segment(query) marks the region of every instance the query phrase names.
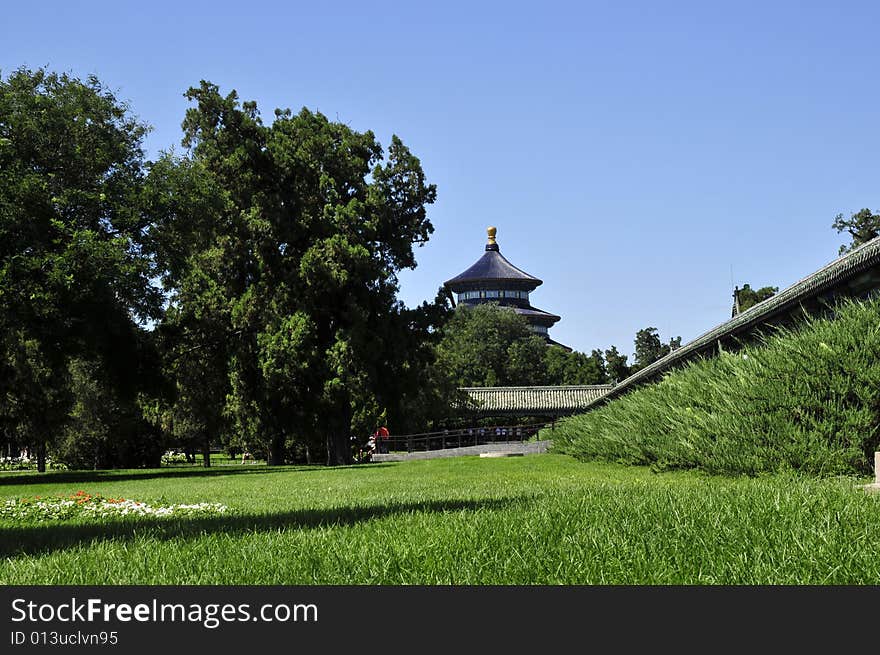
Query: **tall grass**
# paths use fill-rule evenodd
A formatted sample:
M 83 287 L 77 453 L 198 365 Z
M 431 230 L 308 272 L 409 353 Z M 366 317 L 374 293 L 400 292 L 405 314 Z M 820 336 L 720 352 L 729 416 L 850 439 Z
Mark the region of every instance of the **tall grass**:
M 755 344 L 734 352 L 699 361 L 669 374 L 660 382 L 634 391 L 594 411 L 558 423 L 552 436 L 555 450 L 581 459 L 652 465 L 656 469 L 695 468 L 718 474 L 754 474 L 771 471 L 795 470 L 817 475 L 862 474 L 869 472 L 880 434 L 880 299 L 843 302 L 836 307 L 833 317 L 805 317 L 803 323 L 792 329 L 778 328 Z
M 583 464 L 565 456 L 533 455 L 510 459 L 454 458 L 341 468 L 305 467 L 226 467 L 210 470 L 177 470 L 53 473 L 44 476 L 0 474 L 0 499 L 83 491 L 156 503 L 221 502 L 230 508 L 223 516 L 149 517 L 29 521 L 0 520 L 0 584 L 324 584 L 393 585 L 416 584 L 875 584 L 880 578 L 880 498 L 856 489 L 854 478 L 818 479 L 806 476 L 719 477 L 692 471 L 653 473 L 647 468 L 598 463 Z

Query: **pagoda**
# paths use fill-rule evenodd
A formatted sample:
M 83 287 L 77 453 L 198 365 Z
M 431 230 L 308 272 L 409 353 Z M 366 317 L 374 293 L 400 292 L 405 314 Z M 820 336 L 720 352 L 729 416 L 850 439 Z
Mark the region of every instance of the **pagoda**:
M 567 348 L 549 338 L 548 329 L 560 320 L 560 316 L 554 315 L 531 306 L 529 293 L 544 282 L 513 265 L 501 254 L 496 239 L 496 227 L 488 227 L 488 240 L 484 254 L 470 267 L 455 277 L 445 282 L 444 286 L 450 294 L 455 293 L 458 305 L 471 306 L 490 302 L 510 308 L 526 319 L 532 331 L 546 339 L 549 344 L 557 345 Z

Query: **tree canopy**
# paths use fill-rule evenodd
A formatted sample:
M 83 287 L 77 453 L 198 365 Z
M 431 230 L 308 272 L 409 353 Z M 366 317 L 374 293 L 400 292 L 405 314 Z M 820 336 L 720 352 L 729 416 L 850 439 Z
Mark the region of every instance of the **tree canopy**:
M 436 197 L 435 187 L 427 183 L 419 161 L 395 135 L 386 154 L 372 132 L 360 133 L 317 112 L 277 110 L 271 125 L 264 125 L 254 101 L 241 103 L 234 91 L 222 96 L 217 86 L 204 81 L 185 95 L 192 103 L 183 122 L 187 155 L 178 161 L 166 156 L 152 197 L 161 210 L 154 237 L 159 260 L 166 264 L 166 284 L 175 288 L 169 313 L 169 330 L 180 329 L 186 343 L 223 343 L 216 367 L 226 367 L 225 412 L 231 430 L 249 447 L 263 447 L 272 463 L 278 463 L 292 444 L 325 450 L 328 463 L 348 462 L 350 431 L 364 429 L 383 411 L 381 389 L 392 373 L 400 374 L 401 360 L 419 346 L 398 338 L 408 330 L 428 331 L 424 319 L 432 309 L 408 310 L 397 300 L 399 270 L 416 266 L 413 246 L 426 242 L 433 229 L 425 209 Z M 182 392 L 193 387 L 182 370 L 177 383 Z M 180 188 L 192 192 L 186 202 L 178 199 Z M 200 400 L 186 412 L 195 417 Z
M 610 382 L 615 383 L 622 381 L 630 375 L 631 371 L 630 367 L 627 363 L 628 356 L 620 354 L 616 346 L 612 346 L 605 351 L 605 361 L 608 378 Z
M 349 435 L 371 429 L 379 418 L 404 424 L 430 405 L 424 390 L 440 329 L 449 309 L 443 297 L 409 310 L 397 299 L 399 270 L 416 266 L 414 247 L 426 242 L 433 230 L 425 209 L 437 196 L 416 158 L 396 135 L 386 151 L 371 132 L 358 132 L 317 112 L 277 110 L 270 125 L 264 124 L 256 106 L 205 81 L 185 94 L 192 104 L 183 120 L 183 154 L 165 153 L 154 163 L 145 162 L 140 143 L 148 130 L 100 81 L 21 69 L 0 82 L 0 417 L 4 436 L 37 448 L 44 469 L 47 438 L 54 452 L 77 466 L 141 465 L 158 460 L 162 432 L 176 443 L 201 448 L 208 463 L 212 442 L 262 449 L 273 464 L 297 453 L 337 463 L 349 460 Z
M 544 384 L 553 385 L 593 385 L 606 384 L 608 380 L 604 360 L 599 351 L 595 350 L 589 355 L 575 351 L 568 351 L 558 346 L 551 345 L 546 348 L 545 357 L 547 364 L 547 377 Z
M 737 303 L 739 312 L 745 311 L 755 305 L 775 295 L 779 291 L 778 287 L 766 286 L 756 290 L 752 288 L 747 282 L 742 288 L 737 290 Z
M 49 72 L 21 68 L 0 81 L 0 343 L 3 372 L 0 399 L 12 433 L 38 451 L 40 470 L 45 468 L 45 441 L 58 438 L 83 386 L 71 383 L 95 365 L 101 368 L 106 382 L 86 391 L 91 394 L 112 390 L 99 404 L 115 403 L 127 409 L 105 413 L 106 429 L 116 439 L 136 428 L 121 426 L 122 416 L 134 416 L 146 344 L 138 324 L 159 315 L 159 294 L 149 281 L 156 271 L 143 248 L 149 220 L 141 210 L 140 198 L 145 175 L 141 142 L 148 129 L 95 76 L 82 80 Z
M 657 328 L 653 327 L 649 327 L 638 331 L 635 336 L 634 342 L 635 350 L 635 361 L 634 365 L 630 371 L 632 373 L 643 368 L 667 355 L 672 351 L 680 347 L 681 343 L 681 337 L 672 338 L 667 345 L 662 343 Z
M 509 308 L 492 303 L 482 303 L 474 306 L 461 305 L 445 326 L 437 348 L 436 377 L 443 380 L 451 387 L 492 386 L 591 385 L 607 383 L 607 376 L 601 354 L 595 350 L 591 356 L 550 344 L 531 330 L 527 320 Z
M 501 307 L 495 303 L 482 303 L 472 307 L 465 305 L 459 306 L 443 330 L 443 335 L 437 347 L 437 368 L 457 387 L 492 386 L 527 386 L 543 384 L 547 376 L 547 366 L 544 356 L 547 346 L 545 340 L 533 333 L 524 318 L 508 308 Z
M 838 233 L 845 232 L 849 234 L 852 241 L 839 247 L 839 254 L 844 254 L 880 235 L 880 212 L 874 214 L 870 209 L 864 208 L 847 218 L 841 213 L 836 216 L 832 226 Z

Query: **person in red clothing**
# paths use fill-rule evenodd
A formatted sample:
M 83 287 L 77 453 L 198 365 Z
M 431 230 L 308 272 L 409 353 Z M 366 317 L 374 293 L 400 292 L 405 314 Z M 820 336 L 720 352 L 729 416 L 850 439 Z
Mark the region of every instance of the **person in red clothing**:
M 389 440 L 390 434 L 386 426 L 382 426 L 376 431 L 375 435 L 379 453 L 389 453 Z

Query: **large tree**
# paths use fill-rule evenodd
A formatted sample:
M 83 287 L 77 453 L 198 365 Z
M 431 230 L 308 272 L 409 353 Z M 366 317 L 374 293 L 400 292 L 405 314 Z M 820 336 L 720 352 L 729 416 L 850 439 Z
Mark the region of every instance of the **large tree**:
M 880 212 L 874 214 L 870 209 L 864 208 L 847 218 L 841 213 L 836 216 L 832 226 L 838 233 L 847 232 L 851 238 L 851 243 L 840 246 L 839 251 L 841 255 L 877 237 L 880 233 Z
M 45 469 L 46 444 L 60 434 L 73 398 L 70 387 L 71 372 L 101 371 L 108 384 L 93 387 L 92 392 L 112 387 L 115 400 L 131 409 L 139 394 L 140 339 L 138 323 L 158 314 L 158 293 L 151 287 L 152 265 L 141 249 L 150 222 L 138 203 L 144 175 L 141 142 L 147 130 L 99 80 L 91 76 L 84 80 L 49 72 L 22 68 L 0 81 L 0 328 L 3 362 L 8 374 L 0 382 L 7 419 L 22 442 L 37 449 L 40 471 Z M 75 360 L 86 364 L 71 366 Z
M 231 448 L 245 446 L 236 442 L 224 410 L 229 389 L 229 342 L 236 336 L 230 329 L 229 303 L 223 280 L 226 252 L 223 244 L 214 244 L 225 206 L 224 194 L 213 183 L 206 170 L 193 160 L 165 154 L 151 166 L 144 192 L 144 204 L 156 222 L 149 236 L 150 247 L 156 259 L 166 291 L 168 306 L 157 332 L 165 377 L 168 385 L 168 397 L 156 405 L 153 419 L 172 436 L 175 445 L 183 447 L 191 458 L 196 450 L 203 453 L 203 466 L 210 466 L 211 445 L 223 442 Z
M 203 201 L 171 209 L 155 231 L 160 258 L 179 267 L 167 282 L 182 289 L 171 298 L 183 329 L 202 331 L 206 322 L 212 326 L 204 339 L 223 338 L 228 385 L 225 407 L 232 431 L 252 446 L 265 447 L 270 463 L 280 463 L 292 442 L 325 449 L 328 464 L 344 463 L 350 460 L 349 438 L 355 423 L 367 424 L 381 412 L 381 389 L 407 354 L 400 327 L 417 322 L 397 299 L 399 270 L 416 266 L 413 245 L 424 243 L 433 230 L 425 209 L 435 199 L 435 187 L 427 184 L 419 161 L 395 135 L 386 154 L 371 132 L 359 133 L 314 111 L 276 110 L 271 126 L 264 124 L 254 102 L 240 103 L 235 91 L 223 96 L 215 85 L 205 82 L 185 94 L 195 105 L 188 110 L 183 125 L 188 155 L 182 163 Z M 207 207 L 207 219 L 191 210 L 199 206 Z

